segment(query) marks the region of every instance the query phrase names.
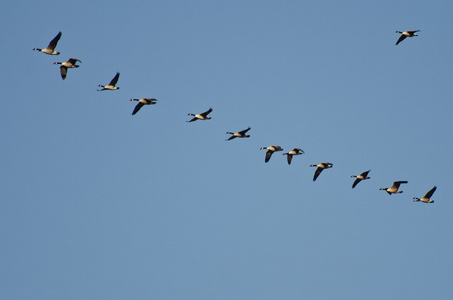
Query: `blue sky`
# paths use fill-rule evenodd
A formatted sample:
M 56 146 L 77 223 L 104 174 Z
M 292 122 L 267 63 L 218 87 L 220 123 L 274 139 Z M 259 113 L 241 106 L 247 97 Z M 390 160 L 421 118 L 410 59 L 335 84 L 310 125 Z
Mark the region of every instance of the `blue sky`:
M 0 119 L 3 141 L 1 149 L 0 230 L 1 243 L 0 299 L 441 299 L 450 299 L 453 243 L 450 192 L 453 147 L 451 118 L 452 42 L 445 34 L 451 27 L 452 1 L 384 1 L 98 1 L 73 4 L 54 1 L 19 1 L 2 4 L 0 23 L 4 44 Z M 286 152 L 297 146 L 305 151 L 288 166 L 282 152 L 276 153 L 266 165 L 261 147 L 280 144 Z M 80 69 L 70 69 L 64 82 L 55 63 L 71 57 L 81 59 Z M 31 49 L 44 48 L 60 30 L 63 34 L 57 47 L 60 56 L 49 56 Z M 134 116 L 130 115 L 136 103 L 130 98 L 157 97 L 158 104 L 144 107 Z M 404 193 L 390 196 L 378 188 L 390 186 L 394 180 L 410 181 L 401 187 Z M 189 113 L 199 113 L 213 107 L 212 120 L 187 123 Z M 413 203 L 412 198 L 422 196 L 436 184 L 435 204 Z M 309 165 L 327 161 L 335 165 L 312 182 L 314 170 Z M 119 71 L 118 91 L 96 92 L 98 84 L 107 84 Z M 418 37 L 408 38 L 397 46 L 396 30 L 421 30 Z M 238 131 L 250 127 L 250 138 L 225 141 L 228 131 Z M 369 169 L 371 178 L 352 189 L 353 176 Z

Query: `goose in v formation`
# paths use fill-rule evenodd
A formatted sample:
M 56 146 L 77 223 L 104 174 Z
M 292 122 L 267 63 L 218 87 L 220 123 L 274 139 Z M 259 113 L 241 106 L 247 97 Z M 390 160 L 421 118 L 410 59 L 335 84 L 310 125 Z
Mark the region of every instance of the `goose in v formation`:
M 209 110 L 199 114 L 194 114 L 190 113 L 187 115 L 191 116 L 195 116 L 190 120 L 186 122 L 192 122 L 198 120 L 208 120 L 212 118 L 207 115 L 211 113 L 213 109 L 211 107 Z
M 280 146 L 274 145 L 273 146 L 263 147 L 260 148 L 260 150 L 267 150 L 266 152 L 265 159 L 266 164 L 270 159 L 273 153 L 278 151 L 282 151 L 284 149 Z
M 143 98 L 139 99 L 133 98 L 129 101 L 138 101 L 138 103 L 135 107 L 132 113 L 132 115 L 134 115 L 145 105 L 152 105 L 156 104 L 157 99 L 151 98 Z
M 367 171 L 366 171 L 362 173 L 361 174 L 356 176 L 357 175 L 352 175 L 351 177 L 356 179 L 353 184 L 352 187 L 352 188 L 356 188 L 355 187 L 360 181 L 370 179 L 370 177 L 368 177 L 368 173 L 371 171 L 369 170 Z
M 70 68 L 77 68 L 80 66 L 75 64 L 78 62 L 82 63 L 82 61 L 78 59 L 74 58 L 70 58 L 68 61 L 64 62 L 56 62 L 53 64 L 60 64 L 60 71 L 62 79 L 65 80 L 67 75 L 67 69 Z
M 313 176 L 313 181 L 316 181 L 317 178 L 321 173 L 324 169 L 332 168 L 333 166 L 333 164 L 331 163 L 325 162 L 314 165 L 310 165 L 310 167 L 317 167 L 317 169 L 315 171 L 314 178 Z
M 109 84 L 105 86 L 100 84 L 98 86 L 102 88 L 102 89 L 96 91 L 113 90 L 117 90 L 121 88 L 117 87 L 116 86 L 116 85 L 118 81 L 120 74 L 118 71 L 112 80 L 111 80 Z
M 405 184 L 409 182 L 407 181 L 395 181 L 391 187 L 385 188 L 380 188 L 380 190 L 385 190 L 389 195 L 399 193 L 403 193 L 403 191 L 399 189 L 400 184 Z
M 46 48 L 43 49 L 37 48 L 32 49 L 35 51 L 39 51 L 46 54 L 51 55 L 58 55 L 61 53 L 56 51 L 55 50 L 55 49 L 60 38 L 61 38 L 62 34 L 60 31 L 51 41 Z
M 229 141 L 237 137 L 240 138 L 248 138 L 251 136 L 246 134 L 251 128 L 252 127 L 248 127 L 248 128 L 241 131 L 235 133 L 231 132 L 228 131 L 226 134 L 230 134 L 233 135 L 226 140 L 227 141 Z
M 402 34 L 401 35 L 397 41 L 396 44 L 397 45 L 401 42 L 408 37 L 410 37 L 419 36 L 415 33 L 420 31 L 421 30 L 411 30 L 407 31 L 403 31 L 405 32 L 397 31 L 395 32 L 400 34 Z
M 415 202 L 432 203 L 435 201 L 430 199 L 434 192 L 436 191 L 437 187 L 435 186 L 429 191 L 421 198 L 414 197 L 413 200 Z
M 298 148 L 293 148 L 292 150 L 286 153 L 283 153 L 283 155 L 287 155 L 287 159 L 288 165 L 290 165 L 292 160 L 292 157 L 295 155 L 300 155 L 305 153 L 302 149 Z

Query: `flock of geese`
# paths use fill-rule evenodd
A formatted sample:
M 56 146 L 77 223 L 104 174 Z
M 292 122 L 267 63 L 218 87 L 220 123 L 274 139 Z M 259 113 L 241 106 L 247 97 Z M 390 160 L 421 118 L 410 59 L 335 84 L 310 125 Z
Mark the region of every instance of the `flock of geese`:
M 66 80 L 68 68 L 78 68 L 77 62 L 83 63 L 80 59 L 70 58 L 65 62 L 54 62 L 60 65 L 60 73 L 63 80 Z M 60 55 L 55 49 L 63 33 L 59 32 L 50 42 L 45 49 L 36 48 L 32 49 L 49 55 Z M 137 99 L 133 98 L 129 101 L 137 101 L 138 103 L 131 114 L 134 115 L 145 105 L 155 105 L 157 100 L 153 98 L 145 98 Z M 116 86 L 119 79 L 120 74 L 118 71 L 108 85 L 100 85 L 98 91 L 110 90 L 111 91 L 121 89 Z M 269 162 L 274 152 L 283 151 L 283 147 L 276 145 L 261 147 L 260 150 L 267 150 L 265 156 L 265 163 Z M 403 193 L 403 191 L 399 189 L 401 184 L 405 184 L 409 181 L 395 181 L 391 187 L 381 188 L 379 189 L 386 191 L 389 195 Z M 332 168 L 334 164 L 327 162 L 309 165 L 316 168 L 313 178 L 314 182 L 324 169 Z M 208 115 L 214 110 L 211 108 L 208 110 L 198 114 L 189 113 L 193 118 L 186 122 L 193 122 L 199 120 L 208 120 L 212 118 Z M 438 187 L 435 186 L 430 190 L 421 198 L 414 197 L 413 202 L 433 203 L 434 201 L 430 199 Z M 246 133 L 252 128 L 251 127 L 237 132 L 225 132 L 231 135 L 226 141 L 229 141 L 236 138 L 248 138 L 251 136 Z M 401 34 L 396 43 L 397 45 L 408 37 L 415 37 L 420 30 L 410 30 L 408 31 L 397 31 L 395 32 Z M 293 156 L 301 155 L 305 153 L 301 148 L 294 148 L 290 151 L 282 154 L 287 156 L 288 165 L 291 164 Z M 356 178 L 351 187 L 355 188 L 360 181 L 371 179 L 368 176 L 369 170 L 357 175 L 352 175 L 351 178 Z

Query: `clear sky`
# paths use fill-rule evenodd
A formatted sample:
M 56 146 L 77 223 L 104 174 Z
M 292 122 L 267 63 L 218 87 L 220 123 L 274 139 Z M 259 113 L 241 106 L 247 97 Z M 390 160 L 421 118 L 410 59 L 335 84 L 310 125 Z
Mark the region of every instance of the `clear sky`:
M 0 123 L 3 138 L 0 150 L 0 299 L 28 300 L 133 299 L 451 299 L 453 204 L 451 178 L 453 142 L 451 116 L 453 109 L 451 91 L 453 76 L 452 1 L 78 1 L 7 1 L 0 6 L 3 51 Z M 274 154 L 266 165 L 261 147 L 279 144 L 286 152 L 297 146 L 305 151 L 288 165 L 281 151 Z M 72 57 L 82 60 L 79 69 L 70 69 L 64 82 L 56 64 Z M 44 48 L 59 31 L 63 33 L 58 45 L 59 56 L 50 56 L 31 49 Z M 130 98 L 158 98 L 157 105 L 143 107 L 135 116 L 131 115 L 136 103 Z M 97 92 L 98 84 L 106 84 L 120 71 L 119 90 Z M 407 180 L 402 193 L 390 196 L 380 187 L 389 187 L 395 180 Z M 211 120 L 187 123 L 189 113 L 200 113 L 212 107 Z M 238 131 L 250 127 L 250 138 L 225 141 L 228 131 Z M 433 204 L 413 203 L 412 197 L 421 197 L 436 184 Z M 408 38 L 397 46 L 397 30 L 421 30 L 418 37 Z M 314 169 L 308 166 L 322 162 L 334 163 L 313 182 Z M 371 178 L 352 189 L 353 176 L 369 169 Z

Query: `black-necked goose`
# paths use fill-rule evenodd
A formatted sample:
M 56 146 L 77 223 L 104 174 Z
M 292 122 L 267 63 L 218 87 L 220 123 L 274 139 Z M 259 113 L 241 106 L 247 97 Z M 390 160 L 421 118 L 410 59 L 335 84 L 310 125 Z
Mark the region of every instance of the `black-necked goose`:
M 72 58 L 65 62 L 56 62 L 53 64 L 60 64 L 60 71 L 62 79 L 65 80 L 67 73 L 67 69 L 70 68 L 78 68 L 79 66 L 80 65 L 76 65 L 77 61 L 81 63 L 83 62 L 78 59 Z
M 145 105 L 155 105 L 157 100 L 153 98 L 145 98 L 137 99 L 133 98 L 129 101 L 136 101 L 140 102 L 135 106 L 133 113 L 132 111 L 132 115 L 134 115 Z
M 396 45 L 397 45 L 407 37 L 410 37 L 419 36 L 415 33 L 420 31 L 421 30 L 412 30 L 408 31 L 400 32 L 402 31 L 397 31 L 395 32 L 401 34 L 401 35 L 396 43 Z
M 400 183 L 401 184 L 405 184 L 409 182 L 407 181 L 395 181 L 391 187 L 387 188 L 380 188 L 380 190 L 384 190 L 390 195 L 394 193 L 403 193 L 403 191 L 399 190 Z
M 240 138 L 248 138 L 251 136 L 246 134 L 246 132 L 248 132 L 251 128 L 252 127 L 248 127 L 248 128 L 241 131 L 235 133 L 231 132 L 227 132 L 226 134 L 231 134 L 232 136 L 227 139 L 227 141 L 231 140 L 237 137 Z
M 49 44 L 46 48 L 42 49 L 38 48 L 34 48 L 33 50 L 42 52 L 49 55 L 58 55 L 61 53 L 56 51 L 55 50 L 55 49 L 59 40 L 61 37 L 62 33 L 60 31 Z
M 356 176 L 357 175 L 352 175 L 351 177 L 356 179 L 353 184 L 352 187 L 353 188 L 361 181 L 363 180 L 370 179 L 370 177 L 367 177 L 369 172 L 371 171 L 369 170 L 367 171 L 366 171 L 362 173 L 361 174 Z
M 294 149 L 286 153 L 283 153 L 283 155 L 287 155 L 287 161 L 290 166 L 292 159 L 292 157 L 295 155 L 300 155 L 305 153 L 302 149 L 298 148 L 294 148 Z
M 211 107 L 209 110 L 199 114 L 194 114 L 190 113 L 187 115 L 191 116 L 195 116 L 189 121 L 186 122 L 192 122 L 198 120 L 208 120 L 212 118 L 207 115 L 212 112 L 213 109 Z
M 414 197 L 413 200 L 415 202 L 421 202 L 428 203 L 432 203 L 435 201 L 430 199 L 434 192 L 435 192 L 437 188 L 435 185 L 431 190 L 427 192 L 425 196 L 420 199 L 421 198 Z
M 105 86 L 100 84 L 98 85 L 103 89 L 101 89 L 97 91 L 112 90 L 117 90 L 121 88 L 117 87 L 116 86 L 117 82 L 119 78 L 120 74 L 118 71 L 112 80 L 111 80 L 109 84 Z
M 266 149 L 267 151 L 265 157 L 265 162 L 267 163 L 270 159 L 273 153 L 278 151 L 282 151 L 284 149 L 281 147 L 276 145 L 272 145 L 274 146 L 262 147 L 259 149 L 262 150 Z
M 317 167 L 317 168 L 314 175 L 313 180 L 314 182 L 320 174 L 324 169 L 332 168 L 333 166 L 333 164 L 331 163 L 325 162 L 314 165 L 310 165 L 310 167 Z

